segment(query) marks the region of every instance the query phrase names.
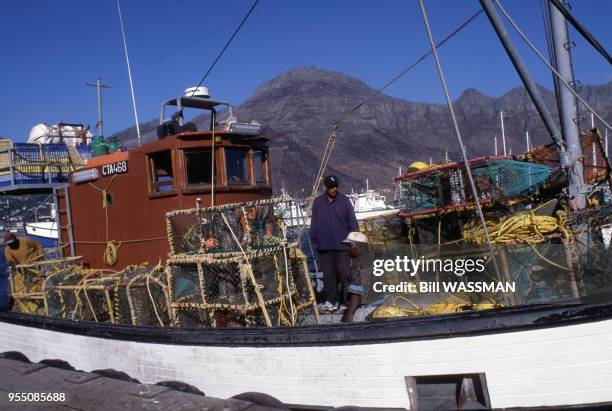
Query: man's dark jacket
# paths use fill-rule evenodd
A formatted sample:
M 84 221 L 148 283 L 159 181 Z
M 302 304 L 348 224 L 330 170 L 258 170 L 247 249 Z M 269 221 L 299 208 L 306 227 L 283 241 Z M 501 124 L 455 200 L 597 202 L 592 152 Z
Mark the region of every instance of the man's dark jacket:
M 357 222 L 352 204 L 346 195 L 338 193 L 330 203 L 325 192 L 316 198 L 313 204 L 311 222 L 311 239 L 315 243 L 318 250 L 347 250 L 346 245 L 342 243 L 350 232 L 359 231 L 359 227 Z

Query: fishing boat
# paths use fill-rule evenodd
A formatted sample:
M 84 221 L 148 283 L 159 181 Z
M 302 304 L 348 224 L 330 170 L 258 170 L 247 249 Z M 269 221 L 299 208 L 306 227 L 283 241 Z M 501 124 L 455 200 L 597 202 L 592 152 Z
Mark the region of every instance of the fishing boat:
M 353 206 L 357 220 L 360 221 L 366 219 L 395 213 L 398 209 L 386 204 L 385 196 L 369 188 L 369 183 L 366 178 L 366 191 L 359 193 L 352 193 L 347 195 Z
M 210 305 L 203 290 L 198 302 L 184 300 L 158 305 L 151 295 L 159 291 L 164 298 L 184 298 L 188 275 L 177 281 L 179 268 L 191 264 L 201 285 L 207 269 L 237 263 L 242 283 L 255 273 L 245 261 L 296 250 L 277 229 L 260 223 L 259 210 L 283 202 L 272 198 L 268 150 L 257 123 L 227 122 L 221 130 L 216 127 L 216 110 L 229 104 L 189 93 L 163 103 L 156 141 L 128 150 L 92 158 L 83 168 L 71 173 L 68 185 L 56 187 L 57 221 L 65 257 L 61 270 L 63 282 L 59 285 L 47 282 L 29 302 L 48 315 L 0 310 L 0 351 L 18 351 L 34 361 L 59 358 L 82 370 L 112 368 L 148 384 L 175 379 L 193 385 L 212 396 L 224 398 L 251 391 L 269 394 L 288 404 L 311 408 L 348 405 L 405 409 L 609 409 L 612 405 L 612 353 L 608 342 L 612 336 L 612 310 L 606 278 L 597 290 L 577 284 L 599 269 L 586 261 L 569 285 L 570 294 L 536 303 L 527 291 L 520 301 L 505 301 L 477 309 L 478 303 L 455 304 L 453 312 L 417 308 L 401 316 L 351 324 L 306 323 L 317 317 L 316 306 L 307 300 L 303 306 L 311 309 L 304 323 L 297 323 L 289 309 L 290 320 L 280 318 L 285 300 L 290 300 L 292 285 L 280 290 L 280 298 L 263 302 L 258 308 L 242 305 L 239 312 L 252 314 L 243 325 L 236 317 L 220 317 L 219 312 L 235 310 L 236 305 Z M 435 215 L 437 239 L 443 236 L 443 216 L 452 218 L 487 203 L 504 205 L 505 210 L 528 209 L 511 193 L 497 199 L 496 182 L 507 168 L 528 168 L 528 189 L 540 183 L 530 169 L 548 170 L 542 163 L 516 164 L 513 158 L 483 158 L 403 176 L 397 181 L 404 192 L 402 217 L 418 227 L 426 210 Z M 112 296 L 122 278 L 106 276 L 106 270 L 147 270 L 146 275 L 132 276 L 126 290 L 138 288 L 149 301 L 151 322 L 133 320 L 142 313 L 131 311 L 132 323 L 121 323 L 122 295 Z M 85 279 L 95 282 L 95 301 L 80 297 L 90 282 L 69 283 L 71 268 L 100 270 Z M 182 108 L 197 108 L 209 111 L 210 127 L 202 131 L 182 119 Z M 600 235 L 611 217 L 604 204 L 578 214 L 583 224 L 591 224 L 590 215 L 603 216 L 604 224 L 597 220 L 590 235 Z M 82 303 L 70 312 L 49 312 L 49 308 L 67 304 L 67 299 L 50 299 L 48 293 L 74 297 Z M 375 252 L 413 251 L 413 243 L 397 245 L 384 243 Z M 259 315 L 274 304 L 281 304 L 275 324 Z M 469 196 L 470 170 L 477 175 L 481 195 Z M 469 248 L 471 255 L 486 258 L 487 248 L 479 245 Z M 214 230 L 224 230 L 230 249 L 226 250 Z M 570 262 L 566 246 L 554 265 Z M 428 252 L 436 246 L 439 258 L 442 243 L 425 240 Z M 91 315 L 96 306 L 107 315 L 104 319 Z M 166 119 L 165 108 L 176 107 L 175 114 Z M 273 269 L 273 282 L 286 277 Z M 151 269 L 140 266 L 145 261 L 159 265 Z M 521 252 L 533 258 L 529 243 Z M 222 249 L 223 258 L 214 259 L 215 249 Z M 438 197 L 431 197 L 431 188 L 440 188 Z M 227 281 L 220 293 L 231 294 Z M 607 249 L 596 256 L 610 257 Z M 200 231 L 191 232 L 193 220 Z M 217 221 L 217 228 L 202 229 Z M 262 236 L 248 235 L 253 228 Z M 80 313 L 79 321 L 67 317 Z M 477 225 L 471 232 L 478 239 Z M 249 293 L 262 293 L 256 286 Z M 418 200 L 419 207 L 407 205 Z M 217 324 L 223 318 L 227 327 Z

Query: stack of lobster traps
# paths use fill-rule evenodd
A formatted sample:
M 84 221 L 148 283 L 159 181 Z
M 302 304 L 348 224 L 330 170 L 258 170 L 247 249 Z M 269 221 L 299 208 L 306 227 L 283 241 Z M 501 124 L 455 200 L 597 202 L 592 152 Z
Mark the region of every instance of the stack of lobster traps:
M 305 257 L 295 243 L 288 243 L 285 226 L 275 206 L 287 199 L 281 198 L 213 207 L 174 211 L 167 214 L 167 227 L 171 253 L 166 266 L 130 266 L 120 271 L 82 268 L 80 257 L 18 266 L 11 277 L 12 293 L 16 303 L 14 307 L 17 311 L 78 321 L 90 321 L 149 326 L 209 327 L 280 326 L 318 323 L 319 318 Z
M 171 212 L 167 214 L 167 226 L 171 252 L 167 267 L 171 311 L 175 326 L 186 327 L 288 326 L 318 322 L 318 314 L 314 294 L 310 280 L 305 257 L 297 248 L 297 243 L 287 243 L 286 228 L 275 206 L 287 199 L 274 199 Z
M 419 246 L 418 254 L 432 257 L 459 258 L 473 257 L 474 247 L 481 249 L 481 256 L 488 259 L 484 272 L 477 274 L 478 280 L 502 282 L 515 285 L 517 291 L 494 297 L 496 303 L 506 305 L 570 302 L 580 301 L 585 292 L 582 264 L 577 261 L 580 252 L 574 232 L 575 225 L 569 220 L 567 210 L 562 207 L 557 194 L 552 201 L 544 201 L 545 197 L 551 194 L 557 180 L 558 159 L 545 157 L 543 148 L 537 148 L 527 154 L 528 162 L 502 156 L 475 158 L 466 164 L 459 162 L 442 164 L 396 177 L 400 199 L 400 215 L 407 219 L 409 244 Z M 608 165 L 601 157 L 601 143 L 595 134 L 582 135 L 585 144 L 595 147 L 591 161 L 587 162 L 587 176 L 592 183 L 602 180 Z M 482 223 L 476 212 L 476 199 L 480 203 L 497 267 L 493 266 Z M 467 174 L 468 166 L 477 192 L 475 198 Z M 465 275 L 460 281 L 474 281 L 474 275 Z
M 118 324 L 170 326 L 169 296 L 165 271 L 162 266 L 151 267 L 145 264 L 138 266 L 130 266 L 121 271 L 102 269 L 86 269 L 81 266 L 81 257 L 71 257 L 58 260 L 51 260 L 19 265 L 11 272 L 10 280 L 15 311 L 78 321 L 108 322 Z

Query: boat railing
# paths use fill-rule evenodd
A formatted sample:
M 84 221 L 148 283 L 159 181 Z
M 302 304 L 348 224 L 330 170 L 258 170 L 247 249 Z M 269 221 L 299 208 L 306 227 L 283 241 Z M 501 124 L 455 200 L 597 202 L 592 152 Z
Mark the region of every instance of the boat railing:
M 66 184 L 70 172 L 82 166 L 73 157 L 65 144 L 37 144 L 4 142 L 0 146 L 0 190 L 7 191 L 14 189 L 22 189 L 30 187 L 51 187 Z M 91 157 L 91 146 L 77 146 L 76 151 L 81 159 Z

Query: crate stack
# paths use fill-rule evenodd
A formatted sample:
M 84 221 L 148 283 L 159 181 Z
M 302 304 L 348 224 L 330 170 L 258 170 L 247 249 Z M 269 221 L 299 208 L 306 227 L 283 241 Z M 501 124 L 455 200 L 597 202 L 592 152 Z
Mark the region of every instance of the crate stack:
M 404 175 L 395 178 L 399 186 L 401 215 L 405 217 L 440 214 L 465 209 L 469 209 L 474 206 L 475 200 L 467 177 L 464 163 L 447 163 Z M 499 156 L 476 158 L 468 162 L 474 181 L 479 201 L 486 205 L 504 203 L 526 195 L 543 183 L 550 176 L 550 170 L 548 166 L 531 162 L 514 160 L 508 157 Z
M 174 325 L 181 327 L 234 327 L 257 326 L 286 326 L 318 322 L 318 314 L 313 290 L 311 285 L 304 255 L 297 248 L 297 243 L 287 243 L 286 229 L 279 211 L 286 198 L 279 198 L 205 208 L 173 211 L 167 214 L 167 227 L 171 253 L 167 267 L 170 303 Z

